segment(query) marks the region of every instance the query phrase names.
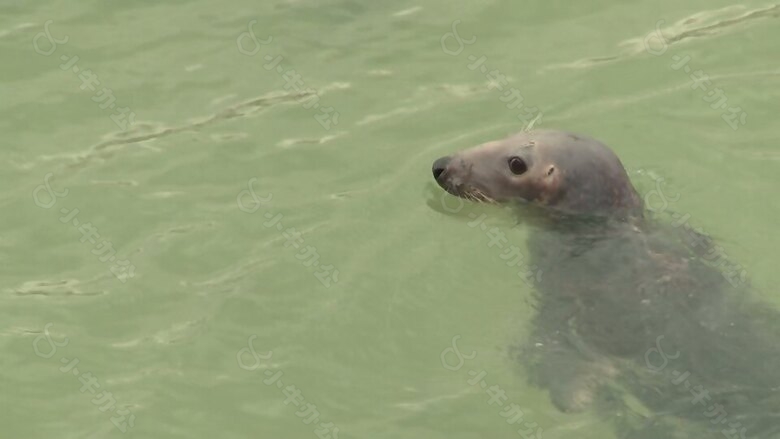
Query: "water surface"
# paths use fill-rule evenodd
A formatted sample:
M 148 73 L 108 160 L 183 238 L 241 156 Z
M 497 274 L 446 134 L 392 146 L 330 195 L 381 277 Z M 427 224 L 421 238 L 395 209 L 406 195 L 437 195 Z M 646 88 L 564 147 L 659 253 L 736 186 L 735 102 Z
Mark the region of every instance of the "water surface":
M 532 291 L 501 258 L 501 252 L 467 214 L 480 213 L 521 249 L 529 232 L 503 209 L 467 205 L 455 215 L 441 208 L 441 192 L 431 185 L 430 164 L 437 157 L 523 129 L 533 117 L 537 126 L 585 132 L 616 149 L 642 193 L 650 193 L 661 178 L 671 201 L 662 209 L 690 215 L 692 224 L 717 237 L 730 258 L 744 266 L 757 293 L 778 304 L 776 260 L 779 174 L 776 119 L 780 106 L 780 67 L 776 54 L 778 5 L 756 1 L 600 1 L 585 3 L 554 1 L 343 1 L 195 2 L 5 2 L 0 8 L 0 201 L 2 205 L 0 289 L 1 422 L 4 437 L 45 438 L 128 437 L 315 437 L 338 429 L 337 437 L 408 438 L 522 437 L 516 430 L 533 422 L 545 438 L 611 438 L 610 425 L 591 414 L 563 415 L 553 407 L 544 391 L 530 387 L 509 352 L 528 333 Z M 506 391 L 506 400 L 494 402 L 472 379 L 484 370 L 486 386 Z M 515 403 L 525 416 L 516 426 L 500 414 Z M 523 96 L 522 106 L 508 107 L 512 88 Z M 738 106 L 736 129 L 721 117 Z M 461 365 L 451 349 L 454 339 L 465 358 Z

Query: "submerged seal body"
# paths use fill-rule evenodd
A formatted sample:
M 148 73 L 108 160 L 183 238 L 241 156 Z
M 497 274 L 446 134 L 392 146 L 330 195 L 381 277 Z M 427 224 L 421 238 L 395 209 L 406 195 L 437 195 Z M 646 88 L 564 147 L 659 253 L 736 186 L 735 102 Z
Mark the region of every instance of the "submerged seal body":
M 529 260 L 545 274 L 535 288 L 537 314 L 532 323 L 531 337 L 519 350 L 518 359 L 526 365 L 531 381 L 548 390 L 552 401 L 562 411 L 578 411 L 594 405 L 599 413 L 613 420 L 622 438 L 724 437 L 724 431 L 735 431 L 734 437 L 780 437 L 780 314 L 725 281 L 724 274 L 701 257 L 715 245 L 704 239 L 698 246 L 688 244 L 680 229 L 649 218 L 620 160 L 609 147 L 591 138 L 566 132 L 545 130 L 523 133 L 454 153 L 435 161 L 431 172 L 439 185 L 453 195 L 480 202 L 517 203 L 519 218 L 533 228 L 528 243 Z M 631 408 L 630 399 L 638 399 L 645 408 L 644 414 Z

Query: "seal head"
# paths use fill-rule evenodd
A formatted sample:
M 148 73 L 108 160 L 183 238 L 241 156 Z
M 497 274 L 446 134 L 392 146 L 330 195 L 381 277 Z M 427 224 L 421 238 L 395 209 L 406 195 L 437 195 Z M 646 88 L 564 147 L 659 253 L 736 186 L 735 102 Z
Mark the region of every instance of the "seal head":
M 439 185 L 453 195 L 477 201 L 502 203 L 515 201 L 532 203 L 568 215 L 613 216 L 617 213 L 641 215 L 642 202 L 618 157 L 605 145 L 591 138 L 562 131 L 537 130 L 517 134 L 503 140 L 490 142 L 435 160 L 432 169 L 433 175 Z

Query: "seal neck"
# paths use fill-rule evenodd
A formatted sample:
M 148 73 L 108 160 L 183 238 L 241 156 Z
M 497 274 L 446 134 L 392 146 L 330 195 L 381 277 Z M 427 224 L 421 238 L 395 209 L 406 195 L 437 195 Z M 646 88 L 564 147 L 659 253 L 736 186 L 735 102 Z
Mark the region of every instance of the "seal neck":
M 610 210 L 584 213 L 570 212 L 550 207 L 531 204 L 519 204 L 517 210 L 522 222 L 526 222 L 551 231 L 559 231 L 565 233 L 599 234 L 608 233 L 608 231 L 627 227 L 640 227 L 644 221 L 643 209 L 634 207 L 628 208 L 614 208 Z

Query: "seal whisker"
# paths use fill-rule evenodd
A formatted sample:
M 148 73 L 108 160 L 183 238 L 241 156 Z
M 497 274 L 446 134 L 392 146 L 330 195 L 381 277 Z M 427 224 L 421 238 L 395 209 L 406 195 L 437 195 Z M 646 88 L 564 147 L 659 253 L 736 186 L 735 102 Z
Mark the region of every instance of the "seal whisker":
M 472 189 L 471 191 L 471 195 L 478 201 L 485 203 L 495 204 L 496 202 L 494 199 L 489 196 L 479 189 Z

